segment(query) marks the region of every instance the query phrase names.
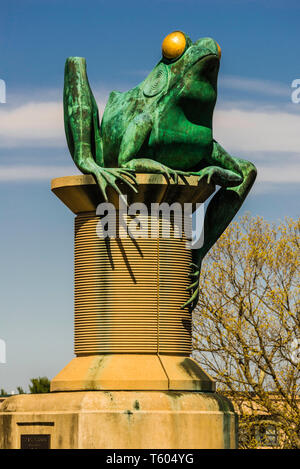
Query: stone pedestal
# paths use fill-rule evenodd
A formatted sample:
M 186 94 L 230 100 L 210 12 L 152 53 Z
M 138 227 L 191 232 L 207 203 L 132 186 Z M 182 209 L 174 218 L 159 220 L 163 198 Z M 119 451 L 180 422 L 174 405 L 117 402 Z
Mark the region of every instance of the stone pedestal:
M 27 444 L 37 445 L 35 434 L 44 436 L 37 441 L 48 441 L 51 449 L 141 449 L 171 449 L 234 448 L 236 438 L 235 431 L 236 427 L 235 416 L 231 402 L 215 393 L 163 391 L 81 391 L 77 392 L 64 392 L 35 395 L 24 395 L 9 397 L 2 405 L 0 413 L 0 448 L 20 448 L 22 435 L 26 435 Z
M 96 212 L 98 204 L 105 201 L 91 176 L 60 177 L 52 181 L 52 190 L 75 215 L 75 358 L 51 381 L 51 393 L 47 395 L 17 396 L 7 399 L 0 409 L 0 448 L 16 448 L 26 444 L 47 444 L 54 448 L 183 448 L 235 448 L 236 423 L 234 411 L 229 401 L 215 393 L 215 382 L 189 356 L 192 349 L 192 311 L 188 308 L 180 309 L 190 296 L 188 292 L 191 255 L 185 234 L 178 234 L 184 223 L 182 210 L 185 203 L 202 203 L 214 192 L 214 187 L 203 182 L 199 186 L 196 177 L 189 177 L 177 183 L 167 183 L 162 175 L 137 174 L 139 189 L 137 195 L 122 182 L 119 187 L 127 197 L 128 205 L 143 202 L 147 208 L 139 217 L 144 231 L 143 238 L 124 237 L 124 229 L 133 222 L 131 214 L 123 214 L 124 207 L 113 190 L 108 190 L 108 199 L 116 213 L 116 236 L 109 239 L 99 237 L 99 212 Z M 160 204 L 165 202 L 171 205 L 176 201 L 176 213 L 171 213 L 168 237 L 165 231 L 165 218 L 153 216 L 152 203 Z M 36 440 L 30 434 L 47 435 Z

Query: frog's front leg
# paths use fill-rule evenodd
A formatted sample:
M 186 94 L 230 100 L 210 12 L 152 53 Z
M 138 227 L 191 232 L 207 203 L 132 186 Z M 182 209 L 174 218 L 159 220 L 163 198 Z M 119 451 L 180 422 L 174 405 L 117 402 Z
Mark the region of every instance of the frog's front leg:
M 135 118 L 129 125 L 122 139 L 118 161 L 119 167 L 136 172 L 156 173 L 164 175 L 168 181 L 172 178 L 177 182 L 177 172 L 166 166 L 156 161 L 149 158 L 137 157 L 137 155 L 152 129 L 153 123 L 151 116 L 146 113 L 142 113 Z
M 134 190 L 137 191 L 132 182 L 136 183 L 134 176 L 124 169 L 112 168 L 104 168 L 103 159 L 102 144 L 99 127 L 98 107 L 90 88 L 86 72 L 86 63 L 84 58 L 78 57 L 69 57 L 66 62 L 65 68 L 64 91 L 64 113 L 65 129 L 69 150 L 76 165 L 83 173 L 92 174 L 95 178 L 105 198 L 107 201 L 106 188 L 111 185 L 119 194 L 121 193 L 116 183 L 117 180 L 122 180 Z

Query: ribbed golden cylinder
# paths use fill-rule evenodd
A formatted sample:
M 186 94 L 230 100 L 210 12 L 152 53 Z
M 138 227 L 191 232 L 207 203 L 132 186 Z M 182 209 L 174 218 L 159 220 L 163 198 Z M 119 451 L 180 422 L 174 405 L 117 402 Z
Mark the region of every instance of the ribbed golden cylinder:
M 141 219 L 146 227 L 147 237 L 141 238 L 100 238 L 97 233 L 100 218 L 93 212 L 86 212 L 78 215 L 75 219 L 75 351 L 76 355 L 89 354 L 118 353 L 144 353 L 191 354 L 191 312 L 188 308 L 180 309 L 189 297 L 186 287 L 191 283 L 188 274 L 190 272 L 191 250 L 186 247 L 186 237 L 176 238 L 176 224 L 172 224 L 169 237 L 162 232 L 163 222 L 155 217 L 144 215 Z M 153 227 L 158 224 L 158 235 L 153 238 Z M 133 220 L 127 215 L 126 224 Z M 120 229 L 117 222 L 117 235 Z

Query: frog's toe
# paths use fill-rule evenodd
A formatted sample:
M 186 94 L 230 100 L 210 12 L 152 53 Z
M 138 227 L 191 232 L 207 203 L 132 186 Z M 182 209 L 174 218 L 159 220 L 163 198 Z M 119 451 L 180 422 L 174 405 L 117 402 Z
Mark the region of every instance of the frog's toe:
M 177 171 L 174 171 L 172 174 L 173 179 L 175 184 L 179 183 L 178 182 L 178 176 Z
M 196 272 L 189 273 L 188 276 L 189 277 L 199 277 L 200 271 L 196 271 Z
M 194 288 L 198 286 L 198 278 L 197 281 L 191 284 L 190 286 L 186 287 L 187 292 L 188 290 L 192 290 Z
M 170 184 L 170 182 L 171 178 L 172 180 L 171 175 L 167 168 L 163 167 L 161 171 L 161 172 L 166 179 L 167 183 Z
M 130 182 L 125 178 L 118 178 L 120 179 L 125 183 L 136 193 L 138 193 L 138 189 Z
M 106 181 L 107 183 L 107 185 L 110 185 L 121 197 L 122 195 L 122 194 L 120 190 L 115 182 L 116 177 L 112 174 L 109 172 L 104 172 L 102 176 Z
M 138 191 L 136 187 L 134 186 L 138 186 L 138 182 L 135 176 L 129 173 L 125 170 L 120 170 L 117 175 L 116 177 L 128 185 L 133 191 L 137 193 Z M 124 175 L 128 177 L 127 178 L 122 176 Z M 129 178 L 130 180 L 129 182 L 128 179 L 126 179 Z
M 94 176 L 103 196 L 104 199 L 107 203 L 108 199 L 107 194 L 106 192 L 107 186 L 108 185 L 107 181 L 103 176 L 102 174 L 97 173 L 93 173 L 93 177 Z
M 129 178 L 136 184 L 138 185 L 138 182 L 135 176 L 135 172 L 134 170 L 126 169 L 121 169 L 118 171 L 122 174 L 124 174 Z
M 136 171 L 135 169 L 129 168 L 125 167 L 127 168 L 119 168 L 118 171 L 127 175 L 136 181 L 137 181 L 135 177 Z
M 210 180 L 212 175 L 207 173 L 202 173 L 204 174 L 197 175 L 199 176 L 198 179 L 198 183 L 199 185 L 201 181 L 206 178 L 207 179 L 207 183 L 210 183 Z
M 134 174 L 136 174 L 136 169 L 134 168 L 129 168 L 125 167 L 123 168 L 119 168 L 117 169 L 121 172 L 124 172 L 125 174 L 125 170 L 128 175 L 129 173 L 131 177 Z
M 178 176 L 177 171 L 167 168 L 169 167 L 163 166 L 162 171 L 163 175 L 166 177 L 168 184 L 172 181 L 173 182 L 176 184 L 178 183 Z
M 132 174 L 128 173 L 126 169 L 120 169 L 110 168 L 105 170 L 105 173 L 109 179 L 110 183 L 114 189 L 116 189 L 115 185 L 116 186 L 115 182 L 117 178 L 127 185 L 135 192 L 137 193 L 138 191 L 136 187 L 138 183 L 136 179 Z
M 198 297 L 199 291 L 199 289 L 197 288 L 190 298 L 189 299 L 189 300 L 184 303 L 180 308 L 181 309 L 183 309 L 189 306 L 194 304 L 194 303 Z

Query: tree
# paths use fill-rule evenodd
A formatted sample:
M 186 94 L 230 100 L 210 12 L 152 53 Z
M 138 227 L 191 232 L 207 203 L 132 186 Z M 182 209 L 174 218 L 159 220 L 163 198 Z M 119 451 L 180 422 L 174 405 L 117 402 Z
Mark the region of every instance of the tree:
M 299 259 L 299 238 L 300 220 L 287 219 L 279 224 L 269 224 L 261 218 L 246 215 L 237 222 L 232 223 L 206 257 L 201 272 L 199 301 L 194 313 L 194 358 L 217 380 L 219 392 L 229 393 L 237 407 L 240 417 L 241 443 L 242 447 L 254 447 L 260 444 L 268 429 L 272 428 L 283 436 L 280 445 L 287 448 L 300 448 L 300 410 L 299 381 L 300 367 L 299 346 L 300 342 Z M 257 413 L 264 417 L 257 423 Z
M 5 397 L 9 396 L 9 395 L 2 387 L 0 390 L 0 397 Z
M 18 386 L 17 388 L 18 394 L 25 394 L 25 392 L 21 386 Z
M 37 378 L 33 378 L 30 380 L 31 384 L 29 387 L 30 393 L 36 394 L 37 393 L 46 393 L 50 392 L 50 382 L 48 378 L 46 377 L 39 377 Z

